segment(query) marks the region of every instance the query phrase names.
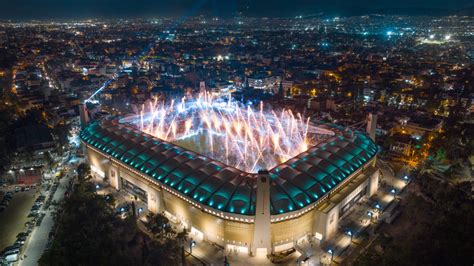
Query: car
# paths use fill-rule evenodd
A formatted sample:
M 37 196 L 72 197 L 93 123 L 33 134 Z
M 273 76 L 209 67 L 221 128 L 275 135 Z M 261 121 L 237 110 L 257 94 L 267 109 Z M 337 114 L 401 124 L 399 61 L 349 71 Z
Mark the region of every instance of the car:
M 1 253 L 5 253 L 7 251 L 19 248 L 20 247 L 16 245 L 12 245 L 10 246 L 9 246 L 3 249 Z
M 20 249 L 18 248 L 19 249 L 15 249 L 7 251 L 4 253 L 3 252 L 3 257 L 7 257 L 11 255 L 18 254 L 20 253 Z
M 36 226 L 40 226 L 45 215 L 43 214 L 41 214 L 38 218 L 36 222 Z
M 12 263 L 18 261 L 19 257 L 19 255 L 17 252 L 16 254 L 12 254 L 5 256 L 4 260 L 8 263 Z
M 22 233 L 17 234 L 16 238 L 19 239 L 17 238 L 27 237 L 29 234 L 25 232 L 20 232 Z
M 31 211 L 28 215 L 28 216 L 26 217 L 35 219 L 36 217 L 37 215 L 38 217 L 38 212 L 36 211 Z
M 21 190 L 19 186 L 16 186 L 14 192 L 15 190 L 15 194 L 17 192 L 21 192 L 19 191 Z
M 16 242 L 22 245 L 26 242 L 28 236 L 26 236 L 28 235 L 17 238 L 17 241 Z

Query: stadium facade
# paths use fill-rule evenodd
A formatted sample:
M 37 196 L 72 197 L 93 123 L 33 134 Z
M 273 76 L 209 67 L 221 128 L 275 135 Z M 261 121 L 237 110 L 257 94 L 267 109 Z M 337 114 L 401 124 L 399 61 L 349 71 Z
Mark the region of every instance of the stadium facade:
M 350 130 L 333 124 L 323 124 L 317 126 L 333 131 L 334 135 L 295 157 L 271 169 L 254 173 L 248 173 L 147 134 L 130 125 L 121 123 L 116 119 L 103 119 L 86 126 L 80 134 L 92 172 L 97 178 L 107 178 L 109 183 L 118 190 L 125 190 L 145 202 L 151 212 L 163 212 L 177 222 L 183 223 L 191 232 L 191 236 L 203 238 L 226 248 L 235 248 L 250 254 L 279 252 L 293 247 L 299 240 L 311 235 L 323 242 L 335 235 L 339 221 L 360 198 L 372 196 L 378 190 L 379 172 L 375 166 L 377 147 L 371 138 L 373 134 Z

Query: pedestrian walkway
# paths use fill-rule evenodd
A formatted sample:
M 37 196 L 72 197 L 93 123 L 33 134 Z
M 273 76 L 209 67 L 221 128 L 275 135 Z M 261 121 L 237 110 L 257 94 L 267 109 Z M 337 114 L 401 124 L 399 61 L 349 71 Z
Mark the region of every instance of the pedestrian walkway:
M 23 258 L 18 263 L 18 265 L 23 266 L 35 266 L 42 255 L 48 243 L 49 239 L 49 235 L 54 225 L 53 210 L 47 209 L 45 212 L 45 216 L 40 226 L 35 227 L 31 234 L 29 241 L 27 243 L 23 253 Z M 71 176 L 68 172 L 65 177 L 60 180 L 60 183 L 53 197 L 53 201 L 58 202 L 62 200 L 68 184 Z

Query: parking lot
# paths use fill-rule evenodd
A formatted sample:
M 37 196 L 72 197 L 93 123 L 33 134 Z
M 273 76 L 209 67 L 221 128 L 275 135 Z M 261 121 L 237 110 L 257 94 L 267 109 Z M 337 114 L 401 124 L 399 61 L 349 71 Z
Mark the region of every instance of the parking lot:
M 13 244 L 15 242 L 17 234 L 24 231 L 25 227 L 25 223 L 29 220 L 28 215 L 33 204 L 39 193 L 38 193 L 36 189 L 30 189 L 29 191 L 17 192 L 13 192 L 12 198 L 7 206 L 4 211 L 0 212 L 0 250 L 2 250 L 6 247 Z
M 31 235 L 35 228 L 40 227 L 53 202 L 53 196 L 58 187 L 59 183 L 57 180 L 56 182 L 47 182 L 40 186 L 12 186 L 3 188 L 1 205 L 2 209 L 0 213 L 0 219 L 3 223 L 0 223 L 0 246 L 1 254 L 0 261 L 7 262 L 14 262 L 19 260 L 23 255 L 25 248 L 31 241 Z

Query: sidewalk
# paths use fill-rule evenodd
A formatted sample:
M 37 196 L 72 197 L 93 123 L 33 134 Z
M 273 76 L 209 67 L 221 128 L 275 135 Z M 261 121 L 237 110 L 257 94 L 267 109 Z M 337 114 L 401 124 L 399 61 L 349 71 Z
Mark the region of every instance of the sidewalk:
M 23 253 L 27 257 L 24 259 L 19 261 L 17 265 L 24 266 L 33 266 L 38 264 L 37 262 L 41 257 L 48 243 L 49 239 L 49 234 L 54 226 L 53 211 L 54 210 L 48 209 L 45 212 L 45 216 L 40 226 L 35 227 L 32 232 L 31 236 Z M 64 197 L 64 193 L 66 190 L 67 185 L 71 177 L 71 176 L 68 172 L 60 181 L 60 183 L 53 197 L 53 201 L 57 202 L 61 201 Z

